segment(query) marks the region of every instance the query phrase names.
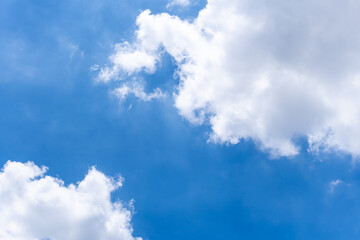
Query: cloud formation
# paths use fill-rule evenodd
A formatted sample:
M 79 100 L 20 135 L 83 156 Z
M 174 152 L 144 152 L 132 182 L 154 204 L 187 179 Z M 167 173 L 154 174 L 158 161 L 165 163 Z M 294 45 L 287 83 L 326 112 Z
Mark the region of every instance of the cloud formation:
M 113 92 L 114 95 L 118 97 L 121 101 L 123 101 L 127 98 L 129 94 L 133 94 L 136 97 L 143 101 L 150 101 L 154 99 L 158 99 L 165 98 L 167 93 L 163 93 L 159 88 L 154 89 L 154 93 L 147 93 L 145 92 L 143 84 L 141 82 L 133 81 L 134 82 L 129 82 L 125 83 L 120 87 L 116 88 Z
M 330 194 L 334 193 L 335 189 L 339 184 L 343 183 L 343 181 L 339 179 L 335 179 L 337 180 L 330 181 L 329 186 L 329 193 L 332 193 Z
M 167 8 L 170 8 L 174 6 L 189 6 L 191 4 L 190 0 L 173 0 L 171 1 L 167 4 Z
M 42 239 L 61 240 L 142 240 L 131 235 L 133 231 L 130 222 L 132 216 L 131 211 L 127 209 L 119 202 L 112 203 L 110 197 L 111 192 L 122 186 L 122 182 L 107 177 L 93 167 L 81 182 L 67 186 L 59 179 L 44 175 L 47 169 L 44 167 L 40 168 L 31 162 L 23 163 L 8 161 L 0 173 L 0 239 L 15 240 L 38 240 Z
M 126 42 L 119 45 L 111 59 L 112 67 L 102 69 L 98 79 L 105 81 L 116 79 L 120 75 L 135 75 L 142 70 L 150 74 L 154 72 L 163 52 L 172 56 L 178 68 L 176 74 L 179 79 L 179 85 L 174 95 L 176 107 L 181 115 L 191 122 L 201 124 L 206 123 L 212 127 L 211 141 L 236 144 L 242 139 L 251 139 L 257 143 L 259 147 L 275 156 L 295 156 L 299 150 L 292 140 L 302 135 L 308 139 L 310 151 L 329 150 L 342 150 L 357 157 L 360 153 L 360 35 L 357 24 L 360 20 L 360 2 L 351 0 L 285 2 L 277 0 L 270 2 L 263 0 L 208 0 L 206 7 L 200 11 L 196 19 L 189 21 L 165 13 L 153 14 L 147 9 L 138 16 L 135 41 L 130 44 Z

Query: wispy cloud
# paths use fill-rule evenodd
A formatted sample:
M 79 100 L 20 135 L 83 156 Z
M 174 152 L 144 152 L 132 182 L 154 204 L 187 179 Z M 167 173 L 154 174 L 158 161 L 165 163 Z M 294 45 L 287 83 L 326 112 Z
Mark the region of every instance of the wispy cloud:
M 116 96 L 122 101 L 123 101 L 131 94 L 143 101 L 150 101 L 154 99 L 159 99 L 164 98 L 168 95 L 167 94 L 162 92 L 159 88 L 153 89 L 155 90 L 151 93 L 146 93 L 142 84 L 137 82 L 131 82 L 133 83 L 128 83 L 124 84 L 120 87 L 116 88 L 112 93 Z
M 190 0 L 173 0 L 171 1 L 167 4 L 167 8 L 170 8 L 174 6 L 189 6 L 191 4 Z
M 332 193 L 330 194 L 334 193 L 335 189 L 339 184 L 343 183 L 343 181 L 339 179 L 338 179 L 331 181 L 329 184 L 329 193 Z

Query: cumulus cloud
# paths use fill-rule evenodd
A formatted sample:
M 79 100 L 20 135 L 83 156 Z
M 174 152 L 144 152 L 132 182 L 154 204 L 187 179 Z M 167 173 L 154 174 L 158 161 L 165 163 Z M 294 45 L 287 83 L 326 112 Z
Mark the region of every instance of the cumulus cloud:
M 144 70 L 149 73 L 155 72 L 156 67 L 156 63 L 158 59 L 156 52 L 141 48 L 141 46 L 131 46 L 128 42 L 124 42 L 115 46 L 116 53 L 110 57 L 111 62 L 113 63 L 112 67 L 108 67 L 102 68 L 99 74 L 98 79 L 100 81 L 107 82 L 115 78 L 119 79 L 123 79 L 124 75 L 130 75 L 139 71 Z
M 154 72 L 163 51 L 172 56 L 177 66 L 176 75 L 179 79 L 179 85 L 174 95 L 175 105 L 181 115 L 193 123 L 208 124 L 212 127 L 211 140 L 215 142 L 236 144 L 242 139 L 252 139 L 262 149 L 268 151 L 275 156 L 290 156 L 298 153 L 298 148 L 293 141 L 295 137 L 304 136 L 308 139 L 310 151 L 327 150 L 342 150 L 357 157 L 360 153 L 360 35 L 357 24 L 360 20 L 360 2 L 351 0 L 317 1 L 305 0 L 300 2 L 253 0 L 208 0 L 206 7 L 202 9 L 194 20 L 184 20 L 166 13 L 153 14 L 148 10 L 143 11 L 137 18 L 137 28 L 134 42 L 120 44 L 111 59 L 112 66 L 101 70 L 99 78 L 105 81 L 117 79 L 120 74 L 136 75 L 139 71 Z
M 119 202 L 111 203 L 110 193 L 122 186 L 122 180 L 116 181 L 106 176 L 92 167 L 85 178 L 79 183 L 66 186 L 60 179 L 45 175 L 47 169 L 44 167 L 40 168 L 31 162 L 25 163 L 7 161 L 0 174 L 0 239 L 15 240 L 39 240 L 43 239 L 60 240 L 142 240 L 132 236 L 132 227 L 130 222 L 132 213 Z

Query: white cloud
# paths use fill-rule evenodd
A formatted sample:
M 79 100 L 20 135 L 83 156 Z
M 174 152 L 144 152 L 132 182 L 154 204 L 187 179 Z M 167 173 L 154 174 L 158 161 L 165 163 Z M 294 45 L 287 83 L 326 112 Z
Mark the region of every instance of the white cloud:
M 167 8 L 170 8 L 174 6 L 189 6 L 191 4 L 190 0 L 173 0 L 171 1 L 167 4 Z
M 209 123 L 212 128 L 211 140 L 217 142 L 229 142 L 234 144 L 243 139 L 252 139 L 263 149 L 275 156 L 290 156 L 298 153 L 298 148 L 292 141 L 295 137 L 305 136 L 309 139 L 310 151 L 325 149 L 346 151 L 357 157 L 360 153 L 360 35 L 357 24 L 360 20 L 360 1 L 315 1 L 308 0 L 297 2 L 254 0 L 209 0 L 207 5 L 193 21 L 184 20 L 166 13 L 152 15 L 149 10 L 143 11 L 137 18 L 136 40 L 132 43 L 122 43 L 111 59 L 113 65 L 109 68 L 103 68 L 98 78 L 106 82 L 125 74 L 132 75 L 143 70 L 152 74 L 156 69 L 156 63 L 161 61 L 161 55 L 164 50 L 173 57 L 178 67 L 179 86 L 175 96 L 175 105 L 182 116 L 194 123 Z
M 330 193 L 334 193 L 335 188 L 340 184 L 344 182 L 343 181 L 339 179 L 332 181 L 329 183 L 329 191 Z
M 164 93 L 158 88 L 154 89 L 154 93 L 146 93 L 144 90 L 144 86 L 140 83 L 135 81 L 133 82 L 128 82 L 119 87 L 114 90 L 113 89 L 113 94 L 123 101 L 127 98 L 129 94 L 132 94 L 136 97 L 143 101 L 150 101 L 154 99 L 166 98 L 166 93 Z
M 112 203 L 110 197 L 111 192 L 122 186 L 122 180 L 116 181 L 107 177 L 93 167 L 81 182 L 67 186 L 59 179 L 45 175 L 47 168 L 40 168 L 31 162 L 23 163 L 8 161 L 0 173 L 0 239 L 13 240 L 38 240 L 42 239 L 61 240 L 98 240 L 102 239 L 111 240 L 142 240 L 132 236 L 132 228 L 130 222 L 132 213 L 119 202 Z
M 97 71 L 99 69 L 99 65 L 97 64 L 95 64 L 91 66 L 90 69 L 92 71 Z
M 112 67 L 102 68 L 98 76 L 98 80 L 106 82 L 121 75 L 125 74 L 130 75 L 139 71 L 144 70 L 149 73 L 155 72 L 155 67 L 158 57 L 155 52 L 146 50 L 141 48 L 141 46 L 130 46 L 128 42 L 124 42 L 115 46 L 116 53 L 110 57 L 111 62 L 113 63 Z

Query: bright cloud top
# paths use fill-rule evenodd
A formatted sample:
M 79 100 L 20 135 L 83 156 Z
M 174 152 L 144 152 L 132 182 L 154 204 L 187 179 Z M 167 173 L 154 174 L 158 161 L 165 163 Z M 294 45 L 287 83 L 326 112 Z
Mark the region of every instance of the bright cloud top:
M 298 147 L 293 143 L 293 139 L 300 136 L 306 136 L 312 151 L 328 149 L 346 151 L 357 157 L 360 153 L 360 35 L 357 24 L 360 20 L 360 2 L 351 0 L 317 1 L 306 0 L 299 2 L 252 0 L 209 0 L 207 5 L 192 22 L 165 13 L 153 14 L 148 10 L 142 12 L 137 19 L 136 40 L 130 44 L 126 43 L 120 44 L 111 58 L 112 66 L 101 70 L 99 79 L 105 81 L 117 79 L 119 75 L 135 75 L 142 70 L 150 74 L 155 71 L 164 51 L 172 56 L 178 67 L 176 74 L 179 79 L 178 90 L 175 94 L 175 105 L 182 116 L 194 123 L 209 123 L 212 128 L 211 141 L 237 143 L 242 139 L 252 139 L 264 150 L 268 151 L 275 156 L 290 156 L 298 153 Z
M 61 240 L 98 240 L 102 239 L 111 240 L 142 240 L 132 236 L 132 228 L 130 222 L 132 213 L 119 202 L 112 203 L 110 199 L 110 193 L 122 185 L 121 181 L 114 181 L 95 169 L 93 167 L 81 182 L 67 186 L 59 179 L 45 175 L 46 168 L 40 168 L 32 163 L 21 163 L 8 161 L 0 173 L 0 239 L 15 240 L 38 240 L 42 239 Z

